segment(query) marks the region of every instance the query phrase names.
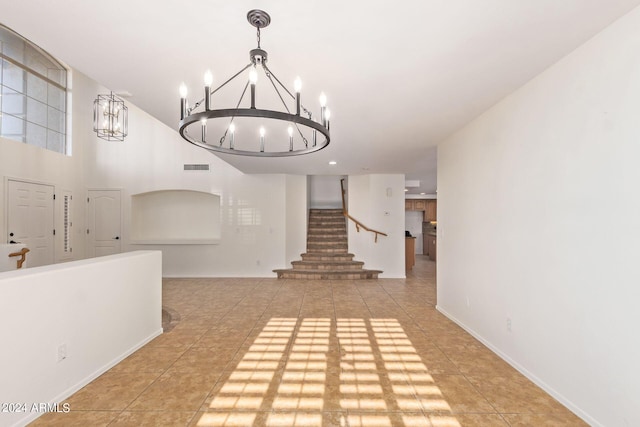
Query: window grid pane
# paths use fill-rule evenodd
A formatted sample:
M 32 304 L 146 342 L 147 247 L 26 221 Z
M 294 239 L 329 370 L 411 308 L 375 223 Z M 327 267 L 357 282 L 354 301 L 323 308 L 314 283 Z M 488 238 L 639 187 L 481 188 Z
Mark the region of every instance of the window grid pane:
M 3 112 L 2 117 L 2 136 L 11 139 L 21 142 L 25 142 L 25 121 L 19 118 L 9 114 Z
M 26 139 L 28 144 L 43 148 L 47 148 L 47 131 L 45 127 L 29 122 L 27 122 L 26 127 L 27 130 L 26 135 Z
M 6 87 L 10 88 L 20 93 L 24 93 L 25 81 L 25 73 L 22 69 L 11 63 L 9 61 L 3 60 L 2 63 L 3 72 L 2 77 L 3 75 L 2 85 Z
M 2 112 L 13 115 L 20 118 L 24 119 L 26 112 L 26 97 L 22 94 L 12 90 L 6 87 L 2 87 L 2 93 L 3 99 Z
M 0 55 L 2 56 L 0 65 L 0 136 L 16 140 L 64 154 L 66 153 L 66 90 L 67 70 L 46 53 L 23 38 L 0 24 Z

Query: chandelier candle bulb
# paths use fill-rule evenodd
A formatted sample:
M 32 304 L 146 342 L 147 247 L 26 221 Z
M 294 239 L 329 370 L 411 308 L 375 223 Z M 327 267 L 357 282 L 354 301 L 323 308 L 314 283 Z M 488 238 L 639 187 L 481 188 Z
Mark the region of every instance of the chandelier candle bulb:
M 294 82 L 294 88 L 296 95 L 296 115 L 300 116 L 301 106 L 300 95 L 302 83 L 299 77 L 297 77 Z
M 249 75 L 250 85 L 251 105 L 251 109 L 255 109 L 255 87 L 257 80 L 257 72 L 254 67 L 250 72 Z
M 231 123 L 228 128 L 230 135 L 230 149 L 233 150 L 234 148 L 235 127 L 236 126 L 232 123 Z
M 288 127 L 289 142 L 290 146 L 290 147 L 289 151 L 293 151 L 293 128 L 290 124 Z
M 205 110 L 210 112 L 211 108 L 210 100 L 211 96 L 210 91 L 210 86 L 205 86 Z
M 212 72 L 208 70 L 205 74 L 204 76 L 205 92 L 205 110 L 208 111 L 211 109 L 210 99 L 211 97 L 211 86 L 213 82 L 213 77 Z
M 213 76 L 211 71 L 209 70 L 207 70 L 204 75 L 204 80 L 205 86 L 211 86 L 213 82 Z
M 185 119 L 186 113 L 186 104 L 187 88 L 186 86 L 183 82 L 180 86 L 179 91 L 181 100 L 180 101 L 181 120 Z
M 327 99 L 327 98 L 324 92 L 323 91 L 320 95 L 319 100 L 321 108 L 322 107 L 326 107 Z
M 260 127 L 259 134 L 260 132 L 260 152 L 264 152 L 265 138 L 265 129 L 264 127 Z
M 255 67 L 251 69 L 249 75 L 249 79 L 251 84 L 254 85 L 257 83 L 257 72 L 255 68 Z
M 319 97 L 319 101 L 321 108 L 321 122 L 326 128 L 326 118 L 325 116 L 326 112 L 326 108 L 327 98 L 323 91 Z

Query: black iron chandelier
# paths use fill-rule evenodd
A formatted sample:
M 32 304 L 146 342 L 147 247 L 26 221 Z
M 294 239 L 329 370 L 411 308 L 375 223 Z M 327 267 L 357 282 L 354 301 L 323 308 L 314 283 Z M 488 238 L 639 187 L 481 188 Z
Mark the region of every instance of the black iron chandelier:
M 190 143 L 213 152 L 260 157 L 277 157 L 309 154 L 325 148 L 330 142 L 329 122 L 330 112 L 326 105 L 326 97 L 323 92 L 320 96 L 320 118 L 316 121 L 310 111 L 301 104 L 301 80 L 296 78 L 294 84 L 294 93 L 288 90 L 267 65 L 267 52 L 260 47 L 260 30 L 268 26 L 271 21 L 269 14 L 261 10 L 250 10 L 247 15 L 248 22 L 257 29 L 257 48 L 250 50 L 250 63 L 212 91 L 213 76 L 209 70 L 204 75 L 204 98 L 200 100 L 190 107 L 187 100 L 187 89 L 184 83 L 180 86 L 180 114 L 179 131 L 181 136 Z M 234 81 L 242 81 L 245 74 L 246 81 L 237 88 L 243 88 L 235 108 L 216 109 L 216 99 L 212 96 L 228 85 L 232 86 Z M 271 104 L 282 104 L 283 110 L 258 108 L 256 85 L 260 69 L 274 90 Z M 244 100 L 248 89 L 250 99 Z M 288 104 L 284 99 L 288 97 L 292 98 Z M 208 134 L 214 136 L 208 140 Z

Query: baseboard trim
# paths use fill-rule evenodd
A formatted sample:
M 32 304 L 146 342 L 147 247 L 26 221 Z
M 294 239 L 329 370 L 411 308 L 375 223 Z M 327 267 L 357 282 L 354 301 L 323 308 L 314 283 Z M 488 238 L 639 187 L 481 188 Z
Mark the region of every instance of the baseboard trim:
M 450 320 L 458 325 L 518 371 L 538 386 L 565 406 L 584 421 L 591 426 L 604 427 L 604 425 L 600 423 L 579 407 L 541 379 L 518 363 L 471 328 L 440 306 L 436 304 L 436 309 Z
M 130 348 L 120 355 L 96 370 L 78 382 L 57 395 L 48 402 L 49 405 L 58 404 L 62 402 L 107 371 L 141 348 L 155 338 L 163 333 L 163 329 L 160 328 Z M 34 413 L 29 413 L 26 417 L 16 421 L 11 427 L 23 427 L 32 422 L 36 419 L 45 414 L 36 412 Z

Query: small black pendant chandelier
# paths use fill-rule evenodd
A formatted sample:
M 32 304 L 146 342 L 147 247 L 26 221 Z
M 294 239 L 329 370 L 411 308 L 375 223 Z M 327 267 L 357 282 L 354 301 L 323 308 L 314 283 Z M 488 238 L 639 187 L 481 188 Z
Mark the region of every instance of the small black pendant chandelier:
M 294 83 L 294 94 L 286 88 L 267 65 L 267 52 L 260 47 L 260 30 L 268 26 L 271 21 L 270 15 L 261 10 L 250 10 L 247 15 L 248 22 L 257 29 L 257 48 L 250 50 L 250 63 L 218 87 L 212 90 L 213 77 L 210 71 L 206 72 L 204 78 L 204 97 L 189 108 L 187 98 L 187 88 L 183 83 L 180 88 L 180 114 L 179 131 L 181 136 L 190 143 L 213 152 L 260 157 L 278 157 L 308 154 L 324 149 L 330 142 L 329 122 L 330 112 L 326 105 L 326 97 L 323 92 L 320 96 L 320 119 L 316 121 L 309 110 L 301 104 L 301 81 L 297 77 Z M 284 110 L 262 109 L 256 107 L 256 85 L 260 69 L 271 84 L 283 106 Z M 237 78 L 241 81 L 243 73 L 247 79 L 235 108 L 213 109 L 216 103 L 212 96 Z M 211 135 L 222 134 L 218 140 L 207 141 L 207 128 Z M 248 107 L 241 107 L 248 89 L 249 91 Z M 291 97 L 290 105 L 284 100 Z M 244 73 L 249 70 L 248 76 Z

